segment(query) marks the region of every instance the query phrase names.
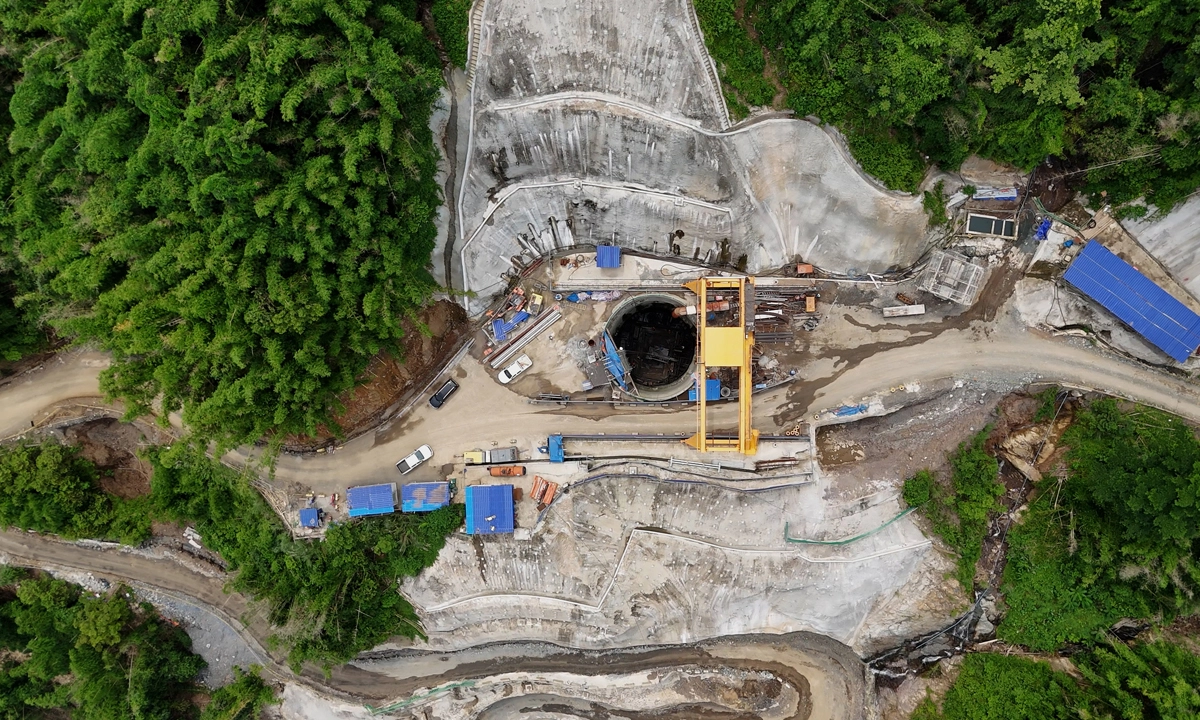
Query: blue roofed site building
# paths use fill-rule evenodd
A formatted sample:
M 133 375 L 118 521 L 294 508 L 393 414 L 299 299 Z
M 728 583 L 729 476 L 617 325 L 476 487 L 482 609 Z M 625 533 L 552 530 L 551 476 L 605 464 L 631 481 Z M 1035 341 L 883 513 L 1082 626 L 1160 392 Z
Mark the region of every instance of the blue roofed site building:
M 420 483 L 408 483 L 401 488 L 401 508 L 403 512 L 429 512 L 449 505 L 451 497 L 451 484 L 447 482 L 424 482 Z
M 376 515 L 389 514 L 395 512 L 396 506 L 396 483 L 387 483 L 366 486 L 352 487 L 346 491 L 346 498 L 349 509 L 348 513 L 351 518 Z
M 476 485 L 468 486 L 465 491 L 466 509 L 466 535 L 510 534 L 514 532 L 514 517 L 513 484 L 502 485 Z
M 1200 316 L 1096 240 L 1087 244 L 1071 263 L 1063 277 L 1067 282 L 1098 303 L 1155 346 L 1179 363 L 1187 361 L 1200 348 Z

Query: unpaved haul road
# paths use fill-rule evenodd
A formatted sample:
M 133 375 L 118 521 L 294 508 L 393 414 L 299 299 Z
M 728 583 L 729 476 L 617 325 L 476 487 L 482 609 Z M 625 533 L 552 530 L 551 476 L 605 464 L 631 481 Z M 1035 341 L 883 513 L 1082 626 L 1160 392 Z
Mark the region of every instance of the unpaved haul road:
M 1001 327 L 987 330 L 950 330 L 923 342 L 884 349 L 864 358 L 847 349 L 846 360 L 836 361 L 822 374 L 808 374 L 793 384 L 755 398 L 755 424 L 765 432 L 779 430 L 798 419 L 811 419 L 813 413 L 882 392 L 886 406 L 904 399 L 886 393 L 891 386 L 951 378 L 986 381 L 1015 388 L 1035 380 L 1097 390 L 1148 404 L 1200 423 L 1200 387 L 1177 376 L 1104 353 L 1080 342 L 1053 338 L 1022 329 Z M 509 388 L 498 384 L 479 361 L 467 356 L 451 373 L 462 389 L 440 410 L 419 402 L 407 416 L 349 442 L 334 454 L 284 455 L 277 460 L 276 479 L 282 483 L 299 482 L 318 492 L 340 492 L 352 484 L 396 478 L 394 462 L 425 442 L 435 449 L 435 458 L 405 478 L 413 482 L 441 478 L 446 464 L 463 449 L 516 443 L 527 455 L 551 433 L 662 433 L 695 431 L 694 410 L 641 409 L 615 412 L 609 408 L 579 410 L 532 404 Z M 0 390 L 0 438 L 24 432 L 45 408 L 74 397 L 98 396 L 97 377 L 107 360 L 97 353 L 72 352 Z M 710 409 L 710 425 L 732 423 L 734 407 L 726 405 Z M 245 452 L 234 452 L 228 459 L 245 460 Z
M 692 645 L 610 651 L 575 651 L 544 644 L 530 657 L 523 657 L 534 645 L 519 644 L 507 652 L 503 643 L 484 649 L 452 653 L 409 651 L 375 653 L 360 666 L 346 665 L 335 667 L 328 679 L 311 667 L 298 679 L 276 657 L 265 669 L 280 681 L 300 681 L 320 692 L 334 694 L 344 699 L 373 702 L 409 696 L 419 689 L 468 680 L 482 680 L 501 673 L 523 672 L 542 675 L 569 672 L 577 676 L 610 675 L 689 665 L 708 667 L 716 671 L 726 667 L 766 672 L 802 690 L 803 701 L 795 716 L 799 720 L 822 718 L 848 720 L 861 719 L 870 697 L 869 673 L 849 648 L 826 637 L 807 633 L 795 633 L 783 636 L 743 636 L 713 639 Z M 169 560 L 153 559 L 112 548 L 80 546 L 25 532 L 0 530 L 0 561 L 15 565 L 90 573 L 95 576 L 158 588 L 208 608 L 229 625 L 260 657 L 269 657 L 263 646 L 269 627 L 253 620 L 248 628 L 242 620 L 257 615 L 244 595 L 224 592 L 223 578 L 211 578 L 189 570 Z

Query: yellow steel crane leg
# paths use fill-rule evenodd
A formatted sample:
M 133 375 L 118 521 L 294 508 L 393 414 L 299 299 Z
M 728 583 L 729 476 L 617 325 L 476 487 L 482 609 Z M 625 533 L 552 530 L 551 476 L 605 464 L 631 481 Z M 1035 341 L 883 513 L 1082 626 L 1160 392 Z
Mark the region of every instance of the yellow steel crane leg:
M 753 322 L 753 304 L 751 279 L 741 277 L 737 278 L 701 278 L 684 285 L 698 296 L 698 356 L 697 365 L 698 431 L 686 443 L 702 452 L 717 451 L 734 451 L 753 456 L 757 450 L 758 432 L 752 428 L 752 351 L 754 343 Z M 739 371 L 739 394 L 738 437 L 734 440 L 708 438 L 706 382 L 708 367 L 736 367 Z M 707 316 L 707 296 L 710 289 L 738 290 L 740 327 L 709 327 Z

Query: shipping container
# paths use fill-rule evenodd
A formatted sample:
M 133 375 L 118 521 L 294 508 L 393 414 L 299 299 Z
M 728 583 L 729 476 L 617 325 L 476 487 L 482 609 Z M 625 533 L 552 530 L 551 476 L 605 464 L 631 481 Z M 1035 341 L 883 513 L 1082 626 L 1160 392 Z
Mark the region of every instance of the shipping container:
M 536 503 L 540 503 L 545 492 L 548 486 L 548 482 L 540 476 L 535 476 L 534 484 L 531 491 L 531 499 Z
M 539 502 L 537 508 L 540 512 L 550 505 L 556 495 L 558 487 L 558 483 L 550 482 L 541 501 Z
M 890 307 L 886 307 L 882 309 L 883 316 L 887 318 L 918 315 L 923 315 L 926 311 L 924 304 L 916 304 L 914 305 L 903 305 Z
M 470 450 L 464 452 L 464 462 L 469 465 L 478 465 L 492 463 L 508 463 L 517 462 L 519 455 L 517 447 L 507 447 L 490 450 Z
M 805 313 L 812 313 L 816 311 L 816 297 L 813 295 L 808 295 L 805 299 Z
M 814 272 L 813 265 L 806 263 L 797 264 L 797 275 L 810 275 Z
M 526 469 L 524 466 L 512 465 L 496 466 L 489 468 L 490 475 L 497 477 L 507 477 L 522 476 L 526 474 Z

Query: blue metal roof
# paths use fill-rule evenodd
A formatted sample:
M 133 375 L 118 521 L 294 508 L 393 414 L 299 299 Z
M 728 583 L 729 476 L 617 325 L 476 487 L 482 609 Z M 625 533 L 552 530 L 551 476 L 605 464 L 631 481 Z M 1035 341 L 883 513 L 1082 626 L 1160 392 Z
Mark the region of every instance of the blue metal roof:
M 1064 279 L 1089 297 L 1098 302 L 1129 326 L 1178 362 L 1183 362 L 1200 347 L 1200 316 L 1095 240 L 1088 242 L 1064 274 Z
M 523 310 L 517 312 L 511 321 L 506 322 L 501 318 L 497 318 L 492 321 L 493 331 L 497 341 L 502 342 L 507 340 L 507 334 L 513 330 L 518 325 L 531 317 L 529 313 Z
M 391 513 L 395 511 L 395 497 L 394 484 L 381 484 L 377 485 L 354 487 L 347 490 L 346 496 L 350 517 L 356 517 Z
M 472 485 L 465 489 L 466 505 L 466 533 L 470 535 L 479 534 L 505 534 L 514 532 L 513 485 Z
M 401 487 L 402 512 L 428 512 L 448 505 L 450 501 L 449 482 L 433 482 L 431 483 L 410 483 Z
M 598 268 L 619 268 L 621 263 L 620 259 L 621 251 L 619 246 L 598 246 L 596 249 L 596 263 Z
M 317 509 L 313 508 L 304 508 L 299 510 L 299 518 L 301 526 L 313 528 L 319 527 L 319 514 Z

